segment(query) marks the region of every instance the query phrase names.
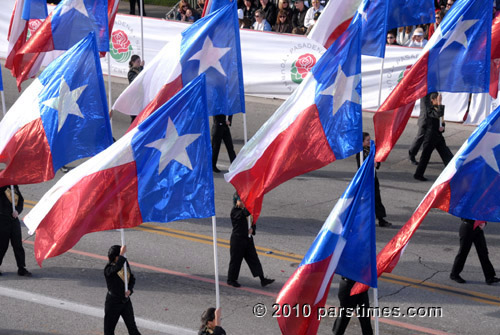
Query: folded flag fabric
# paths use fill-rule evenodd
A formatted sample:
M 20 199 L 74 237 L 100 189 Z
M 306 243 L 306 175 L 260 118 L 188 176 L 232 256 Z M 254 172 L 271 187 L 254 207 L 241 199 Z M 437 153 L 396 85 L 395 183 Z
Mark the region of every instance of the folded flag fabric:
M 379 253 L 377 257 L 378 276 L 385 272 L 391 272 L 397 264 L 410 239 L 423 221 L 431 208 L 438 208 L 455 216 L 474 220 L 500 222 L 500 204 L 498 200 L 498 191 L 500 187 L 500 106 L 481 123 L 452 159 L 428 192 L 409 220 L 394 237 Z M 352 290 L 353 295 L 369 288 L 357 283 Z
M 234 1 L 228 5 L 197 21 L 166 45 L 124 91 L 118 98 L 113 106 L 113 110 L 130 115 L 138 115 L 130 129 L 140 123 L 155 110 L 169 99 L 185 85 L 202 73 L 206 74 L 208 111 L 209 115 L 225 114 L 230 115 L 244 112 L 244 95 L 240 44 L 236 2 Z
M 107 149 L 71 171 L 58 181 L 43 197 L 23 220 L 32 234 L 36 231 L 35 246 L 35 257 L 40 265 L 45 259 L 59 255 L 73 247 L 83 235 L 93 232 L 114 229 L 135 227 L 144 222 L 167 222 L 184 219 L 209 217 L 215 215 L 213 178 L 211 164 L 211 149 L 208 116 L 206 112 L 205 79 L 203 74 L 188 85 L 140 125 L 128 133 Z
M 225 179 L 235 187 L 244 203 L 256 221 L 260 215 L 264 194 L 291 178 L 320 168 L 338 159 L 343 159 L 362 150 L 361 85 L 361 56 L 360 51 L 361 39 L 360 35 L 361 27 L 360 15 L 357 15 L 346 32 L 328 49 L 301 84 L 268 120 L 242 149 L 231 165 Z
M 353 280 L 362 282 L 373 287 L 377 287 L 376 262 L 374 174 L 374 155 L 375 149 L 372 141 L 370 153 L 337 203 L 299 266 L 285 284 L 278 295 L 277 302 L 280 306 L 288 305 L 293 306 L 310 306 L 311 316 L 305 317 L 302 312 L 297 315 L 292 313 L 289 317 L 277 317 L 282 334 L 293 335 L 317 334 L 320 320 L 318 311 L 325 306 L 333 276 L 337 273 Z
M 5 163 L 5 168 L 0 171 L 0 186 L 12 184 L 29 184 L 42 182 L 52 179 L 59 168 L 66 164 L 79 159 L 93 156 L 108 147 L 113 141 L 101 67 L 94 34 L 90 34 L 49 65 L 20 96 L 0 123 L 0 163 Z

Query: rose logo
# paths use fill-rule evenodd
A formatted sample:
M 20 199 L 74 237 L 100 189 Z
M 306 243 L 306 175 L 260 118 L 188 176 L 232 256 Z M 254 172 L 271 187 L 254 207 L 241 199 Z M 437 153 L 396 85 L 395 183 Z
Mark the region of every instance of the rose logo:
M 29 20 L 28 27 L 27 40 L 29 40 L 29 39 L 33 34 L 41 25 L 43 21 L 39 19 L 32 19 L 34 20 Z
M 403 78 L 409 71 L 412 66 L 413 65 L 408 65 L 400 74 L 398 78 L 398 84 Z
M 112 33 L 110 44 L 110 54 L 112 58 L 121 63 L 126 62 L 130 57 L 133 49 L 126 33 L 122 30 L 117 30 Z
M 316 63 L 316 59 L 314 55 L 308 53 L 301 56 L 293 63 L 291 71 L 291 78 L 294 83 L 300 84 L 312 68 Z

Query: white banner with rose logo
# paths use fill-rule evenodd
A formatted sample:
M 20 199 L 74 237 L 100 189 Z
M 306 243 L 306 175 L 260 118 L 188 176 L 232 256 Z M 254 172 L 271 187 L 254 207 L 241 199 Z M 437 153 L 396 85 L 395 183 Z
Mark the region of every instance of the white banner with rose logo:
M 241 41 L 245 94 L 271 98 L 286 99 L 293 91 L 324 52 L 323 46 L 302 36 L 280 34 L 241 29 Z M 135 54 L 141 55 L 140 26 L 140 18 L 136 16 L 117 14 L 110 44 L 111 64 L 111 75 L 126 78 L 130 57 Z M 146 66 L 162 47 L 187 27 L 187 23 L 145 17 L 144 22 L 144 55 Z M 387 47 L 382 84 L 382 102 L 397 83 L 406 67 L 414 63 L 420 53 L 419 49 L 403 47 Z M 364 110 L 376 110 L 378 106 L 378 95 L 380 76 L 380 59 L 363 55 L 362 66 L 362 106 Z M 444 100 L 446 107 L 445 120 L 450 121 L 463 122 L 470 94 L 444 94 Z M 7 49 L 7 36 L 14 0 L 5 0 L 4 10 L 0 11 L 0 57 L 5 58 Z M 467 122 L 476 124 L 486 117 L 485 109 L 489 101 L 484 95 L 473 95 Z M 62 52 L 54 52 L 44 59 L 46 64 Z M 107 57 L 101 58 L 103 71 L 107 73 Z M 36 29 L 40 22 L 31 22 L 30 30 Z M 500 104 L 495 99 L 491 104 L 493 109 Z M 413 115 L 418 115 L 419 109 L 417 104 Z M 54 8 L 50 5 L 49 10 Z

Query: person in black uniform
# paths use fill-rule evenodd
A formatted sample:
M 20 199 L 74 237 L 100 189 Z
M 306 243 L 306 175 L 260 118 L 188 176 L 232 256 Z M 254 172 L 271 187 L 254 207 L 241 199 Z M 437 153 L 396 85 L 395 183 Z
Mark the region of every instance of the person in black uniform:
M 17 185 L 14 185 L 14 197 L 15 211 L 12 207 L 12 195 L 10 186 L 6 186 L 0 187 L 0 267 L 10 242 L 13 248 L 14 253 L 18 269 L 17 275 L 31 277 L 32 274 L 25 268 L 25 253 L 22 242 L 21 224 L 18 215 L 22 212 L 24 204 L 24 200 Z
M 137 55 L 132 55 L 132 56 L 129 62 L 129 70 L 127 76 L 129 83 L 130 84 L 131 84 L 144 68 L 144 61 Z M 137 115 L 131 115 L 131 123 L 135 120 L 136 116 Z
M 423 98 L 420 99 L 420 112 L 417 124 L 418 126 L 418 132 L 416 136 L 410 146 L 409 151 L 409 158 L 410 162 L 414 165 L 418 165 L 418 161 L 416 160 L 416 156 L 424 140 L 426 127 L 425 126 L 427 114 L 427 110 L 431 108 L 430 93 Z
M 198 335 L 226 335 L 225 330 L 220 326 L 221 322 L 221 313 L 220 308 L 216 309 L 211 307 L 204 312 L 201 317 L 201 321 L 202 323 Z
M 213 117 L 212 136 L 212 161 L 213 171 L 217 173 L 221 172 L 216 165 L 217 162 L 221 144 L 222 141 L 224 141 L 229 157 L 231 164 L 237 156 L 234 150 L 230 129 L 231 124 L 232 120 L 232 115 L 226 118 L 226 115 L 220 114 Z
M 448 147 L 447 148 L 446 142 L 442 134 L 445 130 L 445 125 L 443 119 L 445 106 L 442 105 L 442 96 L 436 92 L 430 94 L 431 105 L 429 109 L 427 109 L 427 116 L 425 122 L 425 132 L 423 144 L 423 149 L 420 160 L 413 178 L 422 181 L 427 181 L 428 179 L 424 177 L 424 174 L 432 153 L 436 148 L 445 166 L 450 162 L 453 157 L 453 155 Z
M 242 286 L 237 282 L 243 258 L 246 261 L 254 277 L 259 277 L 261 281 L 261 286 L 264 287 L 274 282 L 274 279 L 269 279 L 264 277 L 263 269 L 257 254 L 252 235 L 255 235 L 256 226 L 253 223 L 249 229 L 248 219 L 251 215 L 245 207 L 236 191 L 233 197 L 233 208 L 231 211 L 231 221 L 233 227 L 230 240 L 230 260 L 228 274 L 227 284 L 236 287 Z
M 135 15 L 135 9 L 137 3 L 138 15 L 140 15 L 140 8 L 141 0 L 130 0 L 130 13 L 131 15 Z M 146 0 L 142 0 L 143 17 L 144 16 L 146 16 L 146 12 L 144 6 L 144 1 Z
M 130 335 L 141 335 L 136 326 L 132 303 L 129 296 L 133 293 L 133 289 L 135 282 L 135 278 L 131 271 L 128 262 L 124 256 L 126 252 L 126 246 L 113 245 L 108 252 L 108 257 L 109 261 L 104 270 L 104 274 L 108 290 L 105 303 L 104 332 L 105 335 L 113 335 L 120 316 L 122 317 Z M 127 267 L 128 289 L 125 293 L 124 272 L 124 267 L 125 263 Z
M 335 321 L 332 331 L 336 335 L 343 335 L 350 321 L 350 319 L 357 307 L 359 307 L 360 316 L 358 315 L 363 335 L 372 335 L 373 332 L 368 311 L 369 305 L 369 299 L 368 292 L 366 291 L 356 295 L 351 296 L 350 294 L 351 290 L 355 283 L 355 281 L 345 277 L 342 277 L 339 284 L 338 296 L 340 303 L 340 314 Z
M 481 265 L 485 278 L 486 284 L 490 285 L 494 283 L 500 282 L 500 278 L 497 278 L 495 271 L 488 257 L 488 251 L 483 229 L 486 223 L 462 218 L 462 221 L 459 232 L 460 242 L 460 247 L 454 262 L 450 276 L 450 279 L 462 284 L 466 282 L 460 275 L 464 267 L 468 255 L 473 243 L 474 243 Z
M 386 214 L 386 210 L 383 204 L 381 199 L 380 186 L 378 178 L 375 172 L 375 183 L 374 187 L 375 191 L 375 215 L 378 221 L 380 227 L 389 227 L 393 224 L 385 220 Z M 367 159 L 365 158 L 368 157 L 370 150 L 370 141 L 371 139 L 369 133 L 363 131 L 363 159 Z M 360 153 L 356 154 L 357 165 L 359 170 L 361 164 L 360 159 Z M 379 169 L 380 165 L 380 162 L 376 162 L 376 169 Z

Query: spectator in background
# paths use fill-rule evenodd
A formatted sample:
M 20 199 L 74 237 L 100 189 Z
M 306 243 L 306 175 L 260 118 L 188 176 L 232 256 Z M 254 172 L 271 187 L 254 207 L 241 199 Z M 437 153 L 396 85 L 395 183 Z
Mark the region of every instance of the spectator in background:
M 397 33 L 396 40 L 399 45 L 408 45 L 411 41 L 415 27 L 413 26 L 408 26 L 406 27 L 399 27 Z
M 243 20 L 247 18 L 250 22 L 250 26 L 255 22 L 255 18 L 254 17 L 256 9 L 256 8 L 252 2 L 251 0 L 244 0 L 243 13 Z M 250 27 L 245 27 L 248 28 Z
M 387 45 L 399 45 L 396 41 L 396 37 L 394 33 L 393 32 L 389 32 L 387 35 Z
M 178 12 L 176 16 L 176 20 L 180 21 L 184 21 L 187 9 L 192 9 L 187 0 L 182 0 L 179 2 L 178 11 Z
M 199 13 L 200 17 L 203 12 L 205 4 L 205 0 L 197 0 L 197 3 L 195 9 L 195 10 Z
M 423 28 L 418 27 L 413 33 L 413 35 L 411 40 L 408 45 L 410 47 L 416 47 L 423 48 L 427 44 L 427 40 L 425 39 L 424 38 L 424 32 Z
M 321 13 L 322 10 L 323 12 L 324 7 L 322 6 L 321 5 L 319 0 L 312 0 L 311 2 L 312 6 L 307 12 L 304 21 L 304 25 L 310 32 L 310 30 L 314 24 L 316 22 L 315 17 L 317 13 Z
M 259 31 L 271 31 L 271 27 L 270 25 L 265 18 L 264 13 L 261 9 L 257 9 L 254 16 L 256 21 L 255 22 L 252 26 L 252 29 Z
M 303 35 L 306 33 L 307 29 L 304 24 L 306 14 L 309 8 L 305 5 L 303 0 L 296 0 L 294 4 L 295 4 L 293 12 L 292 21 L 292 28 L 293 26 L 292 33 L 295 34 Z
M 428 40 L 430 40 L 433 34 L 436 30 L 441 22 L 443 18 L 443 11 L 439 10 L 436 10 L 435 13 L 435 18 L 436 22 L 429 25 L 428 34 Z
M 293 14 L 293 12 L 291 8 L 289 0 L 279 0 L 278 7 L 278 17 L 279 15 L 279 11 L 284 10 L 286 14 L 288 19 L 286 20 L 291 24 Z M 278 19 L 277 23 L 279 21 Z
M 277 14 L 277 9 L 274 3 L 268 0 L 260 0 L 261 7 L 260 5 L 259 9 L 263 11 L 265 21 L 266 21 L 270 24 L 276 22 Z
M 278 17 L 276 23 L 273 28 L 273 31 L 280 33 L 291 33 L 292 29 L 292 26 L 289 17 L 288 18 L 287 13 L 285 10 L 281 9 L 278 13 Z
M 182 21 L 193 23 L 194 22 L 199 18 L 198 14 L 192 9 L 189 9 L 189 7 L 186 11 Z

